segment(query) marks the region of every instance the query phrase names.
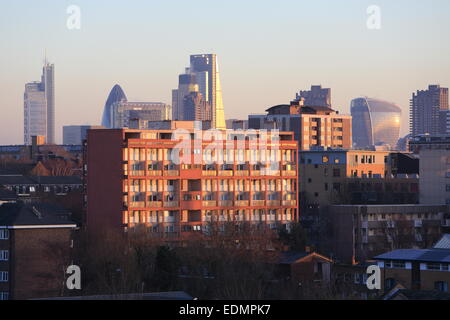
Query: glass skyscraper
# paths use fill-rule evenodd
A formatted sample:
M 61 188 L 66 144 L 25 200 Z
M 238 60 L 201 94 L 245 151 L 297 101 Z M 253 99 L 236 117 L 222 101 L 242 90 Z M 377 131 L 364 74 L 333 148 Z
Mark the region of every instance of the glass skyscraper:
M 209 104 L 211 108 L 212 122 L 212 128 L 222 129 L 226 129 L 224 110 L 219 72 L 218 60 L 216 54 L 199 54 L 190 56 L 190 63 L 191 67 L 190 69 L 192 73 L 200 73 L 197 79 L 200 91 L 205 99 Z M 203 84 L 201 80 L 206 81 Z
M 121 87 L 117 84 L 112 88 L 112 89 L 109 95 L 105 104 L 102 119 L 102 123 L 100 124 L 106 128 L 113 128 L 113 125 L 111 120 L 112 118 L 112 114 L 113 112 L 112 107 L 115 102 L 123 101 L 127 101 L 126 95 L 125 94 Z
M 209 106 L 210 110 L 204 110 L 202 118 L 206 114 L 210 114 L 212 128 L 222 129 L 226 129 L 224 110 L 218 63 L 216 54 L 199 54 L 190 56 L 190 67 L 186 69 L 185 74 L 180 75 L 179 80 L 178 89 L 172 90 L 172 96 L 173 120 L 183 120 L 192 119 L 192 110 L 185 110 L 184 105 L 185 98 L 196 92 L 200 93 L 202 98 Z
M 41 82 L 33 82 L 25 84 L 24 101 L 24 143 L 27 145 L 31 145 L 31 136 L 45 136 L 45 143 L 54 144 L 55 142 L 55 101 L 54 78 L 54 65 L 50 64 L 46 61 L 43 68 L 43 72 L 41 78 Z
M 352 129 L 353 143 L 355 148 L 362 148 L 360 149 L 372 148 L 375 146 L 386 146 L 392 149 L 395 148 L 399 138 L 400 130 L 401 109 L 396 105 L 392 103 L 377 99 L 364 97 L 351 100 Z

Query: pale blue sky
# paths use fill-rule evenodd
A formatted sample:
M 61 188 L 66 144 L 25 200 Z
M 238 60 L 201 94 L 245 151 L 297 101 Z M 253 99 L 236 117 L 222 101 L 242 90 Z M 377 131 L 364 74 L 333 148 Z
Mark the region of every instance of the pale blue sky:
M 362 95 L 381 98 L 398 103 L 404 111 L 402 133 L 407 133 L 408 102 L 412 92 L 433 83 L 448 87 L 450 82 L 450 0 L 321 0 L 235 1 L 193 0 L 189 1 L 59 0 L 0 0 L 0 144 L 23 143 L 23 91 L 25 83 L 40 78 L 44 49 L 56 70 L 57 136 L 60 143 L 62 125 L 99 123 L 107 95 L 114 84 L 119 82 L 130 100 L 138 100 L 171 102 L 171 90 L 177 86 L 177 77 L 189 63 L 189 55 L 197 53 L 218 53 L 226 118 L 246 118 L 248 113 L 262 113 L 271 105 L 289 102 L 298 90 L 308 88 L 313 83 L 332 88 L 334 108 L 348 114 L 350 99 Z M 368 30 L 366 8 L 373 3 L 381 8 L 381 30 Z M 81 8 L 81 30 L 66 29 L 67 7 L 74 4 Z

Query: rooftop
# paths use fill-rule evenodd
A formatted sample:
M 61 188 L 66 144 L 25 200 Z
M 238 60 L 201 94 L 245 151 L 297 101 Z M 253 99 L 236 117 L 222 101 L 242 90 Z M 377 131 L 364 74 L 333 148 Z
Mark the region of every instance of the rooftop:
M 61 225 L 67 225 L 67 227 L 74 227 L 77 225 L 70 219 L 71 213 L 66 209 L 57 205 L 45 203 L 29 203 L 25 204 L 20 202 L 21 203 L 7 203 L 0 206 L 0 226 L 38 226 Z

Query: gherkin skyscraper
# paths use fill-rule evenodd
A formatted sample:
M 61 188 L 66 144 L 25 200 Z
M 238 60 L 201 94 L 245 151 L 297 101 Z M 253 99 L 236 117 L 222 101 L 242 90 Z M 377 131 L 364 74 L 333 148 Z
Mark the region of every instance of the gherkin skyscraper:
M 127 99 L 125 94 L 121 87 L 117 84 L 112 88 L 112 89 L 109 95 L 105 104 L 102 119 L 102 125 L 106 128 L 112 128 L 113 126 L 111 122 L 112 105 L 116 102 L 118 102 L 124 100 L 126 101 Z

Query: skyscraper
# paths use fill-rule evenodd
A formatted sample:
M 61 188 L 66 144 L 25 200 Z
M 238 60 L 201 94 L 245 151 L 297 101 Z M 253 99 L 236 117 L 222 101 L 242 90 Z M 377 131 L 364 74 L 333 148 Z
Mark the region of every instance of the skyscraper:
M 24 142 L 27 146 L 31 144 L 31 136 L 45 136 L 46 143 L 53 144 L 55 143 L 55 106 L 54 73 L 54 65 L 45 61 L 41 78 L 41 82 L 33 82 L 25 84 L 24 101 Z
M 109 95 L 105 104 L 102 119 L 102 125 L 106 128 L 113 128 L 113 126 L 111 122 L 112 112 L 112 105 L 116 102 L 123 101 L 127 101 L 127 98 L 124 92 L 121 87 L 117 84 L 112 88 L 112 89 Z
M 448 110 L 449 108 L 448 88 L 442 88 L 438 85 L 429 85 L 427 90 L 418 90 L 415 94 L 414 92 L 410 101 L 410 131 L 413 136 L 429 133 L 427 134 L 435 135 L 440 133 L 440 111 Z
M 331 107 L 331 88 L 322 88 L 321 85 L 312 85 L 310 90 L 306 90 L 298 92 L 294 101 L 298 102 L 303 98 L 305 106 L 310 106 Z
M 185 114 L 183 104 L 184 98 L 192 92 L 198 92 L 198 86 L 196 80 L 196 75 L 191 73 L 189 68 L 187 68 L 184 74 L 179 75 L 178 88 L 172 91 L 172 120 L 188 120 Z
M 387 146 L 392 149 L 396 147 L 399 138 L 400 130 L 401 109 L 396 105 L 392 103 L 377 99 L 364 97 L 351 100 L 352 129 L 354 147 L 364 149 L 371 148 L 382 145 Z
M 199 91 L 194 91 L 185 96 L 183 102 L 184 116 L 183 120 L 190 121 L 211 121 L 211 109 L 209 103 L 204 100 L 202 95 Z
M 210 103 L 212 114 L 212 128 L 222 129 L 226 128 L 221 86 L 219 72 L 217 54 L 199 54 L 190 56 L 191 70 L 192 73 L 199 74 L 197 81 L 199 81 L 199 90 L 204 96 L 206 101 Z
M 32 83 L 28 83 L 25 85 L 24 102 L 24 145 L 31 145 L 31 136 L 47 136 L 47 109 L 45 93 L 42 89 L 41 82 L 34 82 Z
M 41 83 L 43 84 L 43 88 L 45 92 L 47 108 L 47 137 L 46 141 L 50 144 L 56 144 L 55 135 L 55 94 L 54 71 L 54 65 L 50 64 L 46 61 L 43 69 L 43 73 Z
M 226 129 L 224 110 L 217 58 L 215 54 L 190 55 L 190 68 L 186 68 L 185 73 L 179 76 L 179 80 L 178 89 L 173 89 L 172 94 L 173 120 L 205 120 L 203 115 L 203 119 L 192 119 L 193 114 L 192 109 L 185 110 L 185 97 L 190 95 L 192 99 L 191 93 L 196 92 L 200 93 L 203 101 L 208 104 L 203 106 L 204 112 L 201 114 L 210 114 L 211 128 Z M 212 110 L 205 110 L 206 106 Z M 188 101 L 188 106 L 192 106 Z

